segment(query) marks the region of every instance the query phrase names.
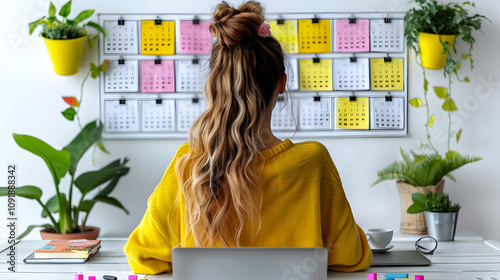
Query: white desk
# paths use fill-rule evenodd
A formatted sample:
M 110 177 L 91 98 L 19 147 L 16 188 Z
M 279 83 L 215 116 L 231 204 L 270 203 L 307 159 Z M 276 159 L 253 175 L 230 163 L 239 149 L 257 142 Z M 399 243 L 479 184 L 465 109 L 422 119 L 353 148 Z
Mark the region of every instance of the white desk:
M 440 242 L 436 251 L 433 256 L 428 256 L 433 264 L 429 266 L 399 267 L 383 267 L 371 268 L 367 271 L 351 273 L 344 273 L 328 271 L 328 279 L 366 279 L 367 272 L 378 272 L 378 279 L 384 279 L 384 273 L 399 272 L 409 273 L 412 280 L 416 274 L 424 275 L 426 280 L 433 279 L 443 279 L 500 280 L 500 242 L 477 240 L 477 238 L 457 238 L 456 242 Z M 122 249 L 126 239 L 103 239 L 102 246 L 99 253 L 85 264 L 24 264 L 22 260 L 35 249 L 44 245 L 48 241 L 36 240 L 26 240 L 17 245 L 16 256 L 16 274 L 6 270 L 10 266 L 6 263 L 8 250 L 0 253 L 0 280 L 6 279 L 73 280 L 75 273 L 83 273 L 86 280 L 91 274 L 102 280 L 102 275 L 112 275 L 117 276 L 119 280 L 128 280 L 128 275 L 132 273 Z M 392 243 L 395 247 L 391 250 L 405 250 L 414 249 L 414 241 L 419 237 L 414 235 L 412 240 L 407 240 L 411 237 L 402 237 L 396 236 Z M 170 273 L 158 275 L 138 275 L 138 279 L 173 279 Z

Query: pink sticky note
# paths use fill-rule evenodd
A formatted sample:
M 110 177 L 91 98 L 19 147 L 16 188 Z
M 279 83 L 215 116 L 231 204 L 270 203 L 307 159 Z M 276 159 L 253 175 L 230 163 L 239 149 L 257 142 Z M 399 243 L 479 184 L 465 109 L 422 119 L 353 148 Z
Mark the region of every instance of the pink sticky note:
M 88 280 L 96 280 L 96 276 L 88 276 Z
M 415 275 L 415 280 L 424 280 L 424 276 L 422 275 Z
M 137 280 L 138 279 L 137 275 L 129 275 L 128 278 L 128 280 Z
M 84 275 L 82 274 L 75 274 L 74 277 L 75 280 L 83 280 L 84 279 Z
M 212 49 L 213 37 L 209 30 L 210 21 L 199 21 L 198 24 L 194 24 L 192 20 L 180 20 L 180 26 L 179 47 L 177 51 L 178 53 L 201 54 L 210 54 Z
M 349 23 L 349 20 L 335 20 L 335 52 L 368 52 L 370 44 L 369 31 L 369 20 L 356 20 L 355 23 Z
M 155 64 L 155 60 L 142 60 L 141 63 L 141 77 L 140 75 L 141 92 L 149 93 L 171 92 L 175 92 L 175 82 L 174 65 L 174 61 L 170 60 L 162 60 L 160 64 Z
M 367 276 L 367 280 L 377 280 L 377 273 L 368 273 Z

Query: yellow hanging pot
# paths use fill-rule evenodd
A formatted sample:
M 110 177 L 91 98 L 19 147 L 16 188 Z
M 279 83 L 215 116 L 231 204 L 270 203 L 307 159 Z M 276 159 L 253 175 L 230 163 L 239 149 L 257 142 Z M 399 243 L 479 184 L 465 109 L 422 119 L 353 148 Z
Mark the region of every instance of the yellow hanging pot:
M 83 51 L 83 46 L 87 36 L 74 39 L 60 40 L 56 40 L 50 39 L 43 37 L 56 74 L 61 75 L 72 75 L 78 72 Z
M 444 48 L 441 42 L 449 42 L 448 46 L 448 50 L 450 50 L 453 43 L 455 41 L 456 35 L 443 35 L 420 32 L 419 35 L 419 44 L 420 54 L 422 66 L 428 69 L 440 69 L 444 68 L 447 56 L 448 55 L 443 55 Z

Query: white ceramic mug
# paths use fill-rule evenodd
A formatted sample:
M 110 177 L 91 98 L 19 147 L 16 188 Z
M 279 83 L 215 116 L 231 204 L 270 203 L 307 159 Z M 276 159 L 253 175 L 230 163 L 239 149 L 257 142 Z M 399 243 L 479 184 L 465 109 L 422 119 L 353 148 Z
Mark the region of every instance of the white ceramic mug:
M 384 229 L 380 228 L 378 229 L 368 229 L 366 233 L 367 239 L 369 243 L 372 248 L 376 248 L 378 249 L 387 247 L 391 241 L 393 236 L 393 230 L 391 229 L 386 228 Z

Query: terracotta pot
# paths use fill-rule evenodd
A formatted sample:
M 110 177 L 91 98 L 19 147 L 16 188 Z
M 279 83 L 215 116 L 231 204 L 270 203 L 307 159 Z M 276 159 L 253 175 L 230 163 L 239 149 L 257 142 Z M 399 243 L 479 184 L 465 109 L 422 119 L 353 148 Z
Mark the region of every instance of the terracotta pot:
M 414 186 L 406 183 L 402 181 L 397 181 L 398 188 L 400 193 L 402 214 L 401 225 L 401 233 L 410 234 L 424 235 L 428 234 L 428 231 L 424 212 L 420 213 L 414 214 L 407 213 L 407 209 L 413 204 L 412 197 L 412 193 L 420 193 L 426 195 L 430 191 L 437 195 L 441 194 L 443 192 L 444 184 L 444 180 L 440 180 L 436 185 L 427 186 L 423 187 L 419 186 Z
M 98 227 L 86 226 L 85 228 L 85 232 L 68 233 L 64 234 L 60 234 L 55 232 L 55 231 L 48 229 L 42 229 L 40 232 L 41 236 L 43 240 L 53 240 L 57 239 L 64 240 L 82 239 L 93 240 L 97 239 L 97 238 L 99 234 L 99 229 Z

